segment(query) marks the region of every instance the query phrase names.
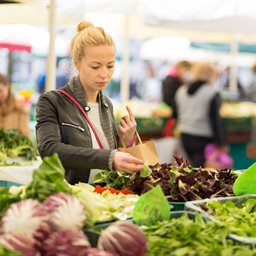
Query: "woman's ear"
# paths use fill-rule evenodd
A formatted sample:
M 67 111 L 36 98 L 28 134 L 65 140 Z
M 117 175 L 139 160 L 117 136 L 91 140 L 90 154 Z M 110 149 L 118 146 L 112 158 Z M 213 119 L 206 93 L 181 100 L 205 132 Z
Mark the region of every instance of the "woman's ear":
M 81 69 L 80 68 L 80 61 L 74 61 L 74 65 L 77 70 Z

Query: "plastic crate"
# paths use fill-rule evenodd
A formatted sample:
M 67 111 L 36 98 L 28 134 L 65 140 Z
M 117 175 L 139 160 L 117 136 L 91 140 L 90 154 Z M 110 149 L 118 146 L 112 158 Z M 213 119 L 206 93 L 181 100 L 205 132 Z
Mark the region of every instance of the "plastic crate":
M 170 205 L 174 208 L 171 208 L 171 212 L 181 211 L 185 210 L 185 202 L 170 202 Z
M 92 247 L 97 247 L 97 243 L 100 235 L 100 231 L 99 231 L 95 229 L 85 229 L 84 232 L 88 239 Z
M 227 132 L 242 132 L 240 133 L 247 132 L 251 132 L 252 126 L 252 117 L 239 117 L 229 118 L 225 117 L 224 119 L 223 117 L 223 123 Z
M 136 117 L 137 127 L 138 132 L 146 133 L 155 132 L 162 132 L 167 121 L 167 118 L 158 117 L 142 118 Z
M 185 203 L 185 208 L 187 211 L 198 212 L 205 218 L 206 218 L 213 221 L 218 221 L 213 215 L 209 215 L 206 211 L 201 208 L 201 206 L 209 202 L 216 201 L 221 203 L 225 203 L 227 201 L 232 201 L 237 206 L 239 206 L 245 202 L 246 200 L 251 198 L 256 199 L 256 194 L 252 194 L 254 195 L 247 195 L 228 197 L 224 197 L 207 199 L 194 201 L 188 202 Z M 235 234 L 229 233 L 228 238 L 239 244 L 247 244 L 251 246 L 252 248 L 256 248 L 256 233 L 254 238 L 241 236 Z M 256 219 L 255 222 L 256 224 Z
M 21 186 L 21 184 L 9 181 L 0 181 L 0 187 L 6 187 L 17 186 Z

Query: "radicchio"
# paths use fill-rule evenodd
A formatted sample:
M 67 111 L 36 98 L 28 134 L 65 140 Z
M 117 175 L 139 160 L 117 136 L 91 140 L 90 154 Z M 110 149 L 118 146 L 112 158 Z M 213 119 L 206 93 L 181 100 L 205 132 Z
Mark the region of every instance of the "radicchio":
M 5 211 L 2 221 L 1 231 L 5 234 L 22 235 L 31 239 L 32 239 L 39 229 L 48 231 L 49 227 L 48 218 L 47 213 L 41 203 L 33 199 L 27 199 L 13 204 Z
M 98 248 L 101 250 L 107 251 L 117 256 L 142 256 L 146 255 L 147 247 L 147 239 L 145 235 L 142 230 L 134 224 L 126 221 L 117 221 L 104 230 L 101 234 L 98 241 Z
M 45 200 L 43 204 L 47 211 L 50 215 L 50 220 L 51 226 L 53 230 L 72 230 L 77 231 L 82 229 L 86 219 L 86 216 L 84 208 L 81 202 L 76 198 L 66 193 L 61 192 L 50 196 Z
M 14 251 L 18 252 L 23 256 L 40 256 L 40 254 L 35 245 L 35 240 L 23 235 L 19 234 L 15 235 L 11 234 L 6 234 L 0 238 L 0 240 L 1 244 Z
M 61 230 L 59 231 L 53 232 L 44 243 L 44 256 L 84 256 L 88 254 L 86 254 L 87 248 L 91 246 L 88 240 L 88 239 L 82 231 Z

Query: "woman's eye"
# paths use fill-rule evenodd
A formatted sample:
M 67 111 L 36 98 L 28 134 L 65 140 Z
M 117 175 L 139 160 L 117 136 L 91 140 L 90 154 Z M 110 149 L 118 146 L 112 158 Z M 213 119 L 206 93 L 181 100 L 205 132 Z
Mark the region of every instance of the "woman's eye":
M 91 67 L 93 69 L 98 69 L 100 67 L 93 67 L 95 66 Z
M 110 69 L 114 68 L 114 66 L 108 66 L 108 69 Z

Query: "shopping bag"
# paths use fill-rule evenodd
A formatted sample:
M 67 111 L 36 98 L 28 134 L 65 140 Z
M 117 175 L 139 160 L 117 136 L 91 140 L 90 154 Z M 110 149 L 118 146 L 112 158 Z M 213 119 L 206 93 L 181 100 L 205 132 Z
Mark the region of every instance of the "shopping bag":
M 232 168 L 233 166 L 233 159 L 225 152 L 219 149 L 218 148 L 216 145 L 212 144 L 208 144 L 205 148 L 204 152 L 205 158 L 205 167 L 208 168 L 215 168 L 219 169 L 228 168 Z
M 154 165 L 158 163 L 159 163 L 159 159 L 157 153 L 154 142 L 152 141 L 142 142 L 140 137 L 137 131 L 136 130 L 136 135 L 138 139 L 138 144 L 134 146 L 130 147 L 126 147 L 126 146 L 123 140 L 121 140 L 122 148 L 119 148 L 119 151 L 129 153 L 135 157 L 136 157 L 146 162 L 150 165 Z

